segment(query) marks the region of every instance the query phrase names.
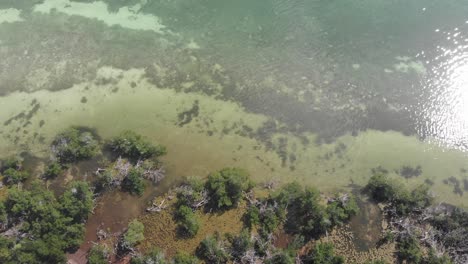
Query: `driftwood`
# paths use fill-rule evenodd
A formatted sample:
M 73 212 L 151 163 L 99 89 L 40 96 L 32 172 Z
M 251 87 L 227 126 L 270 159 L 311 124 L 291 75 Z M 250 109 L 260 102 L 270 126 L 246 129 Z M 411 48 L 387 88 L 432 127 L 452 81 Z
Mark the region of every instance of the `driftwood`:
M 165 169 L 162 167 L 154 169 L 153 168 L 149 169 L 146 169 L 143 174 L 145 178 L 152 181 L 153 183 L 157 183 L 164 179 L 165 175 Z
M 192 186 L 188 185 L 184 185 L 177 188 L 176 191 L 178 194 L 184 196 L 185 198 L 189 203 L 188 205 L 194 210 L 198 209 L 202 207 L 208 203 L 209 201 L 208 190 L 204 189 L 199 192 L 194 190 Z
M 152 206 L 151 206 L 146 209 L 147 212 L 160 212 L 166 208 L 168 207 L 166 206 L 164 206 L 165 200 L 164 198 L 159 205 L 155 204 L 154 202 Z
M 418 238 L 421 243 L 431 248 L 437 256 L 441 256 L 445 254 L 449 255 L 454 261 L 454 263 L 461 264 L 468 263 L 468 239 L 460 239 L 468 237 L 468 231 L 465 226 L 449 231 L 439 230 L 431 225 L 431 221 L 437 217 L 445 217 L 450 218 L 455 211 L 455 207 L 445 204 L 441 204 L 423 209 L 416 209 L 407 217 L 402 217 L 398 215 L 394 207 L 390 204 L 384 207 L 384 212 L 392 229 L 392 233 L 395 233 L 397 239 L 404 238 L 410 236 Z M 447 245 L 445 242 L 447 237 L 455 237 L 459 238 L 459 243 Z

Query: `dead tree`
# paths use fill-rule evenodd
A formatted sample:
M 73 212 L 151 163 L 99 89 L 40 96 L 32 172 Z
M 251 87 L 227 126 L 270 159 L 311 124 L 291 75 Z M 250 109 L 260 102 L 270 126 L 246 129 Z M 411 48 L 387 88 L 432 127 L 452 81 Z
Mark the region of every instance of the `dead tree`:
M 165 200 L 164 198 L 160 203 L 159 205 L 154 203 L 153 202 L 152 206 L 149 207 L 145 210 L 148 212 L 160 212 L 166 208 L 168 207 L 166 206 L 164 206 Z

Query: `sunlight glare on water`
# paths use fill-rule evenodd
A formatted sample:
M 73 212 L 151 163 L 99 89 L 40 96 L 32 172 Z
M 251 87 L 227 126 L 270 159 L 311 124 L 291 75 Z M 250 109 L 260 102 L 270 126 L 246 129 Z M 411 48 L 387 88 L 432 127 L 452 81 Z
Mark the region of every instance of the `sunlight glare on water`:
M 447 32 L 441 32 L 449 43 L 445 46 L 437 46 L 438 55 L 430 62 L 432 73 L 424 86 L 429 94 L 429 99 L 422 102 L 422 112 L 424 123 L 419 132 L 422 135 L 429 136 L 429 140 L 434 139 L 439 143 L 465 151 L 468 151 L 468 135 L 466 132 L 468 128 L 468 40 L 457 27 L 451 31 Z

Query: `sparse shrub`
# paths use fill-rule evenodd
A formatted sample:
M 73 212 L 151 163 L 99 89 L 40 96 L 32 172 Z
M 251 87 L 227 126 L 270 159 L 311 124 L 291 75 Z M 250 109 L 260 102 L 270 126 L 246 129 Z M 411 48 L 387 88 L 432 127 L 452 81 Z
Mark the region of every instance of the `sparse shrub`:
M 329 243 L 317 243 L 314 248 L 310 253 L 303 257 L 303 263 L 306 264 L 343 264 L 345 259 L 341 256 L 335 254 L 333 244 Z
M 284 251 L 279 251 L 270 258 L 265 261 L 265 264 L 294 264 L 295 262 L 295 260 L 288 252 Z
M 161 249 L 155 248 L 148 253 L 142 256 L 134 257 L 132 258 L 131 263 L 132 264 L 167 264 L 168 262 L 165 257 L 165 253 L 160 250 Z
M 88 254 L 88 264 L 107 264 L 108 262 L 108 257 L 109 253 L 107 249 L 103 246 L 95 245 L 90 250 Z
M 123 250 L 127 250 L 133 248 L 137 245 L 142 241 L 144 240 L 144 226 L 142 223 L 135 219 L 129 223 L 128 228 L 124 235 L 123 236 L 120 244 L 120 248 Z
M 218 210 L 222 210 L 231 208 L 236 207 L 238 203 L 242 197 L 242 193 L 249 190 L 253 187 L 251 182 L 249 179 L 249 174 L 244 170 L 237 168 L 226 168 L 217 172 L 210 174 L 208 179 L 206 183 L 206 189 L 208 190 L 210 199 L 210 204 L 212 208 Z
M 411 236 L 406 236 L 408 237 L 403 237 L 398 241 L 397 246 L 398 251 L 397 254 L 398 258 L 407 262 L 407 263 L 411 263 L 418 264 L 422 259 L 423 255 L 417 239 Z
M 429 193 L 429 186 L 425 184 L 419 186 L 410 192 L 402 185 L 389 178 L 387 175 L 381 174 L 373 175 L 364 189 L 375 201 L 389 203 L 395 210 L 398 215 L 407 215 L 412 212 L 419 211 L 427 207 L 431 204 L 433 199 Z
M 114 183 L 113 182 L 115 178 L 111 171 L 105 171 L 102 173 L 97 174 L 97 177 L 95 183 L 94 181 L 94 185 L 95 187 L 97 192 L 102 192 L 110 190 L 115 187 Z
M 47 179 L 51 179 L 55 178 L 60 175 L 63 171 L 63 166 L 57 162 L 52 162 L 54 163 L 49 164 L 44 173 L 44 177 Z
M 197 255 L 203 260 L 207 263 L 218 264 L 222 264 L 227 263 L 229 259 L 229 255 L 219 239 L 212 236 L 210 236 L 201 241 L 201 242 L 197 249 Z
M 131 160 L 134 162 L 151 158 L 151 157 L 164 155 L 167 152 L 165 147 L 160 145 L 153 145 L 142 136 L 132 131 L 125 131 L 110 141 L 109 145 L 114 152 L 118 155 Z
M 176 212 L 176 217 L 179 228 L 180 233 L 184 236 L 193 237 L 197 234 L 200 227 L 199 221 L 198 217 L 194 214 L 193 210 L 187 206 L 183 205 L 179 206 Z
M 122 182 L 121 186 L 123 190 L 135 195 L 142 195 L 145 189 L 145 183 L 143 177 L 143 173 L 140 169 L 136 168 L 133 168 L 129 170 L 128 174 Z
M 324 206 L 320 202 L 320 195 L 318 191 L 312 188 L 307 188 L 304 190 L 300 190 L 299 193 L 291 194 L 291 197 L 294 197 L 287 207 L 287 214 L 285 226 L 285 230 L 289 233 L 294 234 L 300 234 L 307 238 L 315 238 L 325 233 L 332 225 L 332 223 L 328 217 Z
M 5 183 L 9 185 L 16 184 L 17 184 L 26 180 L 29 176 L 29 175 L 26 171 L 22 171 L 17 169 L 11 168 L 7 168 L 3 173 Z
M 186 253 L 180 252 L 179 252 L 174 256 L 173 260 L 174 264 L 198 264 L 201 262 L 194 256 L 192 256 Z
M 350 220 L 352 216 L 356 215 L 359 210 L 359 208 L 353 195 L 343 196 L 342 197 L 336 196 L 333 201 L 328 204 L 326 210 L 329 217 L 333 225 L 341 225 Z
M 16 157 L 9 157 L 4 160 L 2 160 L 0 171 L 2 172 L 6 170 L 11 168 L 16 170 L 20 170 L 22 165 L 22 163 L 20 159 Z
M 249 206 L 246 212 L 243 217 L 243 219 L 244 223 L 247 228 L 251 229 L 255 226 L 259 224 L 260 224 L 260 212 L 258 208 L 258 207 L 251 205 L 253 206 Z
M 253 248 L 253 243 L 251 239 L 250 233 L 249 231 L 244 229 L 239 235 L 235 236 L 230 235 L 229 234 L 228 239 L 231 245 L 230 249 L 231 255 L 234 259 L 235 260 L 240 261 L 245 254 L 249 249 Z
M 58 162 L 62 164 L 74 162 L 91 158 L 97 154 L 99 150 L 99 143 L 96 137 L 91 132 L 87 131 L 80 130 L 76 128 L 70 128 L 57 135 L 52 143 L 52 151 L 56 158 Z

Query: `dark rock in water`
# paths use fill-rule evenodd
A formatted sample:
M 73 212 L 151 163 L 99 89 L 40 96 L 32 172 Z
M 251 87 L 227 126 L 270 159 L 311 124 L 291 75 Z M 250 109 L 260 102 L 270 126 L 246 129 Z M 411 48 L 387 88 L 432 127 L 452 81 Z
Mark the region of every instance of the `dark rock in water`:
M 369 201 L 366 201 L 361 199 L 357 199 L 357 202 L 360 209 L 359 213 L 351 218 L 350 223 L 350 228 L 354 235 L 354 243 L 357 250 L 362 251 L 366 251 L 376 246 L 380 239 L 382 230 L 382 222 L 383 218 L 381 210 L 376 204 Z
M 388 170 L 379 165 L 380 166 L 371 169 L 371 171 L 372 175 L 383 174 L 388 174 Z
M 88 101 L 86 97 L 83 96 L 80 101 L 82 103 L 87 103 L 87 101 Z
M 463 196 L 464 192 L 462 189 L 460 180 L 453 176 L 443 180 L 443 182 L 444 184 L 453 186 L 453 193 Z M 463 189 L 467 190 L 468 188 L 468 184 L 467 179 L 465 179 Z
M 39 127 L 43 127 L 45 123 L 45 121 L 44 120 L 40 120 L 39 125 Z
M 198 100 L 195 100 L 192 106 L 189 110 L 182 112 L 178 114 L 178 121 L 179 119 L 178 125 L 181 127 L 191 122 L 193 118 L 198 117 L 199 113 L 199 104 Z
M 433 181 L 430 179 L 426 179 L 424 182 L 429 185 L 431 186 L 434 185 L 434 181 Z
M 420 176 L 422 173 L 422 169 L 420 165 L 418 165 L 418 166 L 414 168 L 410 166 L 402 166 L 398 173 L 399 173 L 399 175 L 407 179 Z

